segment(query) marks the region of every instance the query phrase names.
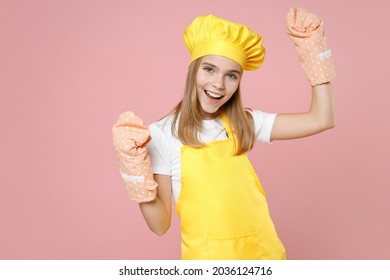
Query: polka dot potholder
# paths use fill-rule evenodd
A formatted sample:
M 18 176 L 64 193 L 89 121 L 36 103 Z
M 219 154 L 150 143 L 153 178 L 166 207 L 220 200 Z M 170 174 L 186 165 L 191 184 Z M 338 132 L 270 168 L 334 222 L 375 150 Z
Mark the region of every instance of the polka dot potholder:
M 147 152 L 146 146 L 150 139 L 150 132 L 148 127 L 144 125 L 143 121 L 132 112 L 128 111 L 121 114 L 118 120 L 112 129 L 113 133 L 113 140 L 119 165 L 121 175 L 131 199 L 140 202 L 145 202 L 154 200 L 156 196 L 157 190 L 156 191 L 157 184 L 154 180 L 149 156 Z
M 287 15 L 287 32 L 294 43 L 298 52 L 300 62 L 312 86 L 328 82 L 335 78 L 335 70 L 331 51 L 328 45 L 323 26 L 323 21 L 317 16 L 301 8 L 290 8 L 290 9 Z

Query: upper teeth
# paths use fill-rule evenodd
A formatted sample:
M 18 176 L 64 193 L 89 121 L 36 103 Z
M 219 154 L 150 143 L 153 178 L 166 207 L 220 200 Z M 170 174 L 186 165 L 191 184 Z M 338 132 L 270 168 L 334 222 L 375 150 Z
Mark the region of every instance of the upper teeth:
M 207 94 L 214 98 L 220 98 L 223 96 L 212 92 L 206 91 Z

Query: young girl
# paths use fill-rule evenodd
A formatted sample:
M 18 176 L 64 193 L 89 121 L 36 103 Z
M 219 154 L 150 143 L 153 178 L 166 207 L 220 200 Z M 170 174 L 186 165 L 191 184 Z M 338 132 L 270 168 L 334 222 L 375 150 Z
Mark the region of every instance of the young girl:
M 132 199 L 138 201 L 142 213 L 150 229 L 158 235 L 163 235 L 169 228 L 172 214 L 171 203 L 172 193 L 176 206 L 176 212 L 180 218 L 182 259 L 285 259 L 285 250 L 278 237 L 269 213 L 264 191 L 246 155 L 253 147 L 256 141 L 270 142 L 274 140 L 293 139 L 312 135 L 333 127 L 335 120 L 334 103 L 330 82 L 335 76 L 331 54 L 326 42 L 321 19 L 299 8 L 291 8 L 287 17 L 288 32 L 297 47 L 301 63 L 312 86 L 312 102 L 308 112 L 289 114 L 272 114 L 254 110 L 245 110 L 241 101 L 240 81 L 245 70 L 255 70 L 262 64 L 265 53 L 262 43 L 262 37 L 243 25 L 211 15 L 198 17 L 184 31 L 184 40 L 191 56 L 183 99 L 168 116 L 150 126 L 150 132 L 140 119 L 130 112 L 123 113 L 114 127 L 114 143 L 117 151 L 121 173 Z

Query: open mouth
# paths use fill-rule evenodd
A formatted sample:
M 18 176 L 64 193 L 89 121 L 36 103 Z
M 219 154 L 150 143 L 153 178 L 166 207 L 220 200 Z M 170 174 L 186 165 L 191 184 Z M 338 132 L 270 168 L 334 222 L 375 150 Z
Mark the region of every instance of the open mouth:
M 211 98 L 217 100 L 221 99 L 223 96 L 223 95 L 218 94 L 211 92 L 205 90 L 206 95 Z

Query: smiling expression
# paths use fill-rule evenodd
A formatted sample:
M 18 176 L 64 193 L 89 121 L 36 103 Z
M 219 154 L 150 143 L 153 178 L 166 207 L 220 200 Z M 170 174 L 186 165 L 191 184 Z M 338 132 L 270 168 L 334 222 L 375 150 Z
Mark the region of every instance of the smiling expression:
M 202 109 L 204 119 L 210 119 L 215 118 L 218 113 L 219 108 L 227 102 L 231 98 L 238 88 L 242 77 L 242 67 L 236 62 L 226 57 L 214 55 L 203 56 L 196 78 L 196 84 L 198 99 Z

